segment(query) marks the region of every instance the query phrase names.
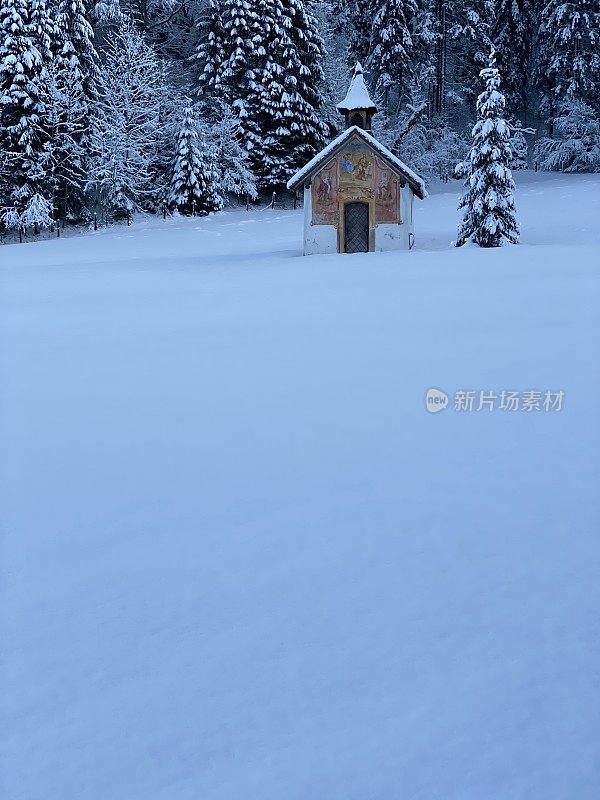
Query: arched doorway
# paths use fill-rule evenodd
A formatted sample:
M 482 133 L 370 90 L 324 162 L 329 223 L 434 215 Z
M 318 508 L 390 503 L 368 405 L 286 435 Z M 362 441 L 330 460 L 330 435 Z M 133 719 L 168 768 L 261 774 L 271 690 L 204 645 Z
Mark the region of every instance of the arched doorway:
M 369 252 L 369 204 L 364 202 L 352 202 L 346 204 L 344 208 L 344 253 Z

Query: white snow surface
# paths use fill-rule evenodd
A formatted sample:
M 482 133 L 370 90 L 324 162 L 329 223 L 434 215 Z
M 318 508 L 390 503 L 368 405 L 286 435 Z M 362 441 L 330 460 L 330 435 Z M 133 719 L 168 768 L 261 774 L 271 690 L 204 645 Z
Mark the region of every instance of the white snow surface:
M 548 800 L 595 800 L 600 794 L 599 590 L 600 546 L 599 318 L 600 176 L 518 174 L 517 205 L 523 228 L 522 244 L 495 250 L 453 249 L 458 185 L 446 186 L 415 207 L 417 246 L 411 253 L 301 257 L 301 211 L 233 211 L 202 219 L 150 219 L 84 236 L 1 248 L 1 659 L 0 779 L 6 800 Z M 566 405 L 561 413 L 425 413 L 424 392 L 430 385 L 443 389 L 564 389 Z

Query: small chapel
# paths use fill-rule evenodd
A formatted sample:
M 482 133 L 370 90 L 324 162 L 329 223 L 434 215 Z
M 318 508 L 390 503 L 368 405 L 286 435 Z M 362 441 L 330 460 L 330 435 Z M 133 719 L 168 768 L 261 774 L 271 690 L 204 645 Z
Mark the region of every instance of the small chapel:
M 290 179 L 287 185 L 290 190 L 304 190 L 304 254 L 349 253 L 400 250 L 410 250 L 414 242 L 413 203 L 415 195 L 422 200 L 427 196 L 423 180 L 389 150 L 374 138 L 371 132 L 371 120 L 377 110 L 368 93 L 361 64 L 357 63 L 345 99 L 336 106 L 345 119 L 346 129 Z

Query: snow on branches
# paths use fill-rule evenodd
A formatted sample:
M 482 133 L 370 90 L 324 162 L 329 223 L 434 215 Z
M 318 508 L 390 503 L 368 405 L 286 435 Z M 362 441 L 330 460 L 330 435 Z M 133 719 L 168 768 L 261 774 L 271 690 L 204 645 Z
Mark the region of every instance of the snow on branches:
M 510 129 L 504 117 L 505 99 L 500 90 L 500 78 L 492 52 L 489 66 L 481 71 L 480 76 L 485 82 L 485 90 L 480 94 L 477 102 L 478 120 L 473 130 L 473 143 L 468 159 L 461 166 L 460 171 L 466 179 L 465 184 L 466 190 L 459 204 L 464 213 L 463 220 L 459 226 L 456 246 L 461 246 L 470 240 L 482 247 L 499 247 L 505 242 L 516 243 L 519 238 L 519 229 L 515 214 L 514 193 L 514 183 L 510 167 L 512 156 L 510 144 Z

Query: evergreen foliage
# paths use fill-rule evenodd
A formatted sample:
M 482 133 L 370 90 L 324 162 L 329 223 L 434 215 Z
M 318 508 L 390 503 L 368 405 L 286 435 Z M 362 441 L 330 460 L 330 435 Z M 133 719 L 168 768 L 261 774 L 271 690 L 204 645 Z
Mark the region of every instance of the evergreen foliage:
M 47 137 L 43 127 L 47 111 L 44 100 L 48 93 L 48 73 L 43 59 L 49 54 L 48 19 L 44 7 L 38 3 L 34 5 L 25 0 L 6 0 L 0 8 L 0 96 L 1 104 L 0 147 L 1 156 L 0 177 L 5 207 L 14 207 L 16 214 L 24 213 L 30 200 L 37 194 L 43 195 L 46 188 L 46 153 Z
M 84 220 L 95 206 L 110 215 L 126 215 L 137 209 L 161 211 L 167 203 L 178 153 L 185 95 L 194 96 L 198 151 L 208 157 L 217 173 L 215 192 L 223 203 L 230 197 L 282 190 L 290 176 L 313 156 L 343 125 L 335 106 L 348 88 L 348 68 L 358 60 L 366 66 L 365 79 L 380 110 L 374 121 L 377 137 L 426 178 L 448 180 L 472 127 L 479 91 L 478 76 L 493 42 L 506 102 L 513 170 L 527 167 L 527 144 L 517 116 L 529 130 L 544 123 L 546 130 L 535 151 L 542 169 L 596 170 L 600 101 L 600 6 L 597 0 L 347 0 L 103 0 L 4 0 L 0 7 L 0 218 L 12 229 L 41 229 L 48 219 Z
M 593 103 L 598 112 L 600 97 L 600 5 L 597 0 L 577 0 L 571 3 L 560 0 L 549 0 L 542 11 L 538 36 L 536 74 L 538 86 L 541 92 L 541 109 L 552 119 L 554 111 L 565 98 L 584 100 Z
M 567 99 L 560 105 L 555 121 L 555 138 L 545 137 L 537 145 L 536 154 L 540 161 L 541 168 L 545 170 L 559 170 L 565 172 L 600 172 L 600 120 L 592 107 L 580 100 Z
M 206 132 L 202 131 L 195 117 L 192 105 L 189 101 L 184 112 L 177 143 L 177 152 L 167 199 L 168 206 L 184 214 L 204 215 L 222 209 L 223 201 L 219 186 L 219 172 L 217 167 L 214 148 L 210 146 Z
M 416 0 L 380 0 L 374 15 L 371 39 L 371 50 L 368 65 L 377 89 L 383 92 L 386 110 L 389 103 L 390 93 L 392 88 L 400 99 L 404 96 L 410 80 L 411 68 L 414 44 L 411 33 L 417 12 Z
M 477 102 L 478 120 L 473 130 L 473 142 L 469 157 L 462 168 L 466 190 L 459 205 L 464 215 L 458 231 L 456 246 L 461 246 L 471 240 L 482 247 L 499 247 L 505 242 L 516 243 L 519 237 L 519 230 L 515 215 L 514 184 L 510 168 L 512 156 L 510 145 L 510 129 L 504 117 L 505 99 L 500 90 L 500 77 L 492 54 L 489 66 L 481 71 L 480 76 L 485 82 L 485 90 L 480 94 Z

